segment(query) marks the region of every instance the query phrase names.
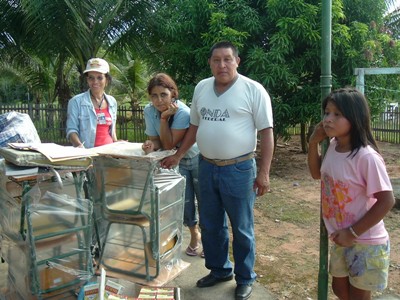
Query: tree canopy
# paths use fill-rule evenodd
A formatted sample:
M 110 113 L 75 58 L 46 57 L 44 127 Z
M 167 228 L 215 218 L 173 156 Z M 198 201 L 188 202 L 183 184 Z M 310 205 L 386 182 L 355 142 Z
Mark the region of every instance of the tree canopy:
M 197 81 L 210 75 L 207 60 L 208 50 L 213 43 L 222 39 L 230 40 L 238 46 L 241 58 L 240 72 L 262 83 L 273 97 L 275 131 L 278 137 L 287 135 L 287 129 L 295 124 L 314 122 L 320 118 L 320 79 L 321 61 L 320 57 L 321 39 L 321 1 L 309 0 L 228 1 L 208 1 L 172 0 L 163 2 L 156 13 L 155 24 L 152 37 L 158 43 L 151 43 L 152 49 L 151 56 L 156 58 L 158 66 L 176 77 L 181 86 L 185 86 L 185 96 L 190 100 L 192 89 Z M 384 19 L 387 3 L 382 0 L 334 0 L 332 7 L 332 56 L 333 88 L 355 84 L 354 67 L 380 67 L 397 66 L 400 52 L 398 42 L 384 26 Z M 370 95 L 372 106 L 377 108 L 382 93 Z
M 79 80 L 78 90 L 74 89 L 74 93 L 85 89 L 85 82 L 81 76 L 88 59 L 97 56 L 105 57 L 110 53 L 119 54 L 125 58 L 127 52 L 143 51 L 147 47 L 144 37 L 149 30 L 148 23 L 153 13 L 154 1 L 148 0 L 137 1 L 119 0 L 98 0 L 94 1 L 66 0 L 56 0 L 52 1 L 40 0 L 0 0 L 0 6 L 2 17 L 0 23 L 0 57 L 2 65 L 6 63 L 21 73 L 20 80 L 25 82 L 30 89 L 44 94 L 53 93 L 47 100 L 51 102 L 57 98 L 59 102 L 65 104 L 71 96 L 70 86 L 74 81 Z M 30 66 L 38 71 L 29 70 Z M 45 73 L 49 80 L 44 80 Z
M 12 78 L 19 84 L 24 83 L 35 95 L 36 100 L 67 102 L 71 95 L 85 88 L 81 75 L 88 57 L 100 56 L 109 60 L 116 78 L 117 94 L 135 104 L 141 96 L 137 91 L 136 85 L 146 85 L 147 74 L 158 71 L 167 72 L 176 79 L 182 97 L 189 102 L 195 85 L 200 79 L 211 75 L 207 61 L 208 53 L 212 44 L 221 40 L 230 40 L 238 46 L 241 59 L 239 72 L 263 84 L 272 96 L 276 137 L 286 136 L 291 125 L 312 123 L 320 118 L 321 22 L 321 1 L 313 0 L 196 0 L 165 0 L 157 1 L 99 0 L 95 1 L 61 0 L 50 1 L 40 0 L 0 0 L 0 7 L 3 13 L 0 23 L 0 72 L 9 79 L 1 84 L 5 92 Z M 354 68 L 381 67 L 397 67 L 400 56 L 398 37 L 398 10 L 388 14 L 386 9 L 395 1 L 373 0 L 332 0 L 332 64 L 333 88 L 355 84 Z M 391 97 L 384 90 L 371 87 L 389 85 L 394 89 L 398 89 L 398 78 L 394 77 L 377 77 L 368 81 L 369 89 L 368 97 L 374 111 L 381 107 L 384 98 Z

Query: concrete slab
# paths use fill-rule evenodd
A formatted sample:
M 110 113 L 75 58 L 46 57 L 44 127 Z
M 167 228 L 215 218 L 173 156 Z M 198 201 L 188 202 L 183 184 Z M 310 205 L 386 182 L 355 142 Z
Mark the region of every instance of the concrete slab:
M 235 299 L 234 294 L 236 286 L 235 279 L 227 282 L 220 283 L 212 287 L 204 288 L 198 288 L 196 285 L 197 280 L 209 274 L 209 270 L 204 267 L 204 259 L 199 256 L 197 257 L 189 257 L 183 251 L 182 256 L 183 260 L 190 263 L 190 266 L 183 271 L 173 280 L 167 285 L 172 286 L 177 286 L 181 288 L 181 292 L 182 300 L 226 300 Z M 271 294 L 270 292 L 257 282 L 253 286 L 253 291 L 250 300 L 269 300 L 278 299 Z
M 198 288 L 196 285 L 197 280 L 209 274 L 210 271 L 205 267 L 205 259 L 199 256 L 193 257 L 186 255 L 184 252 L 189 241 L 189 233 L 187 228 L 184 228 L 182 249 L 182 253 L 181 257 L 183 261 L 190 263 L 190 266 L 184 270 L 173 280 L 166 285 L 181 287 L 181 292 L 182 300 L 234 300 L 235 298 L 234 292 L 236 287 L 236 283 L 234 279 L 230 281 L 220 283 L 212 287 L 204 288 Z M 250 300 L 271 300 L 278 299 L 263 286 L 256 281 L 253 286 L 253 291 Z

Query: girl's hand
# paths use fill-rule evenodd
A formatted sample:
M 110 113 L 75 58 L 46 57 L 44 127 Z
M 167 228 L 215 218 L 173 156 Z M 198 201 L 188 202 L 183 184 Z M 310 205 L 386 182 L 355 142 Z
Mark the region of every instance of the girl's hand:
M 162 112 L 161 115 L 161 119 L 167 120 L 173 115 L 177 112 L 178 108 L 178 106 L 176 102 L 171 102 L 171 103 L 168 107 L 168 109 Z
M 311 136 L 310 135 L 309 143 L 318 143 L 322 142 L 326 137 L 327 139 L 327 135 L 323 127 L 323 123 L 322 121 L 316 125 L 313 132 Z
M 150 140 L 146 140 L 142 145 L 142 150 L 147 154 L 154 151 L 154 143 Z
M 348 228 L 344 229 L 343 229 L 333 232 L 330 236 L 330 240 L 336 244 L 343 247 L 350 247 L 354 245 L 356 239 L 354 235 L 352 234 Z

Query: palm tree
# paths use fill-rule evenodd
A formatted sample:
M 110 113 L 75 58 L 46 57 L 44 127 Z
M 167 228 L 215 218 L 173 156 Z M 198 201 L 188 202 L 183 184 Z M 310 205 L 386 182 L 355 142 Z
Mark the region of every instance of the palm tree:
M 393 0 L 389 0 L 387 1 L 388 13 L 385 17 L 385 26 L 388 31 L 392 34 L 393 38 L 398 39 L 396 40 L 400 39 L 400 2 Z
M 77 74 L 80 75 L 79 91 L 84 89 L 84 82 L 82 74 L 87 60 L 92 57 L 96 57 L 101 49 L 105 56 L 109 53 L 122 53 L 130 48 L 135 54 L 147 48 L 145 36 L 148 31 L 148 21 L 153 10 L 153 0 L 132 1 L 126 0 L 91 0 L 87 1 L 75 0 L 0 0 L 0 8 L 2 12 L 2 17 L 0 23 L 0 61 L 9 61 L 17 68 L 24 68 L 27 62 L 35 61 L 54 77 L 53 100 L 57 98 L 61 105 L 66 106 L 68 100 L 71 96 L 70 84 L 70 78 Z
M 146 97 L 146 86 L 149 79 L 148 68 L 146 64 L 139 59 L 128 59 L 125 63 L 121 62 L 113 64 L 115 72 L 115 76 L 113 77 L 113 81 L 112 94 L 118 97 L 118 93 L 124 95 L 126 100 L 128 100 L 132 108 L 137 108 L 140 104 L 141 100 Z M 118 91 L 117 95 L 115 91 Z

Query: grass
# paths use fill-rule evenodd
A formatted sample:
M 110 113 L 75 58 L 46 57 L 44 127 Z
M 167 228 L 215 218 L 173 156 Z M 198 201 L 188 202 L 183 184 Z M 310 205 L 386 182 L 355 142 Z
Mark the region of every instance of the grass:
M 271 178 L 271 185 L 272 193 L 267 195 L 267 201 L 260 201 L 260 209 L 262 209 L 267 217 L 276 220 L 283 222 L 288 222 L 298 226 L 305 227 L 313 224 L 319 220 L 319 211 L 317 206 L 303 201 L 300 188 L 301 188 L 307 184 L 301 180 L 291 184 L 290 186 L 288 179 L 283 178 Z
M 277 220 L 291 223 L 300 226 L 304 227 L 310 225 L 318 220 L 318 216 L 309 205 L 305 204 L 300 201 L 296 204 L 291 201 L 289 205 L 284 205 L 275 201 L 269 201 L 266 205 L 265 210 L 268 217 L 277 219 Z
M 319 225 L 320 215 L 318 199 L 319 183 L 311 179 L 305 167 L 303 154 L 299 154 L 297 160 L 292 157 L 293 153 L 284 153 L 284 157 L 277 156 L 277 162 L 271 175 L 271 192 L 257 200 L 256 209 L 262 217 L 256 218 L 257 236 L 257 257 L 255 271 L 259 276 L 257 280 L 280 299 L 317 299 L 318 289 L 318 279 L 319 257 L 318 253 L 319 239 Z M 312 202 L 314 197 L 316 202 Z

